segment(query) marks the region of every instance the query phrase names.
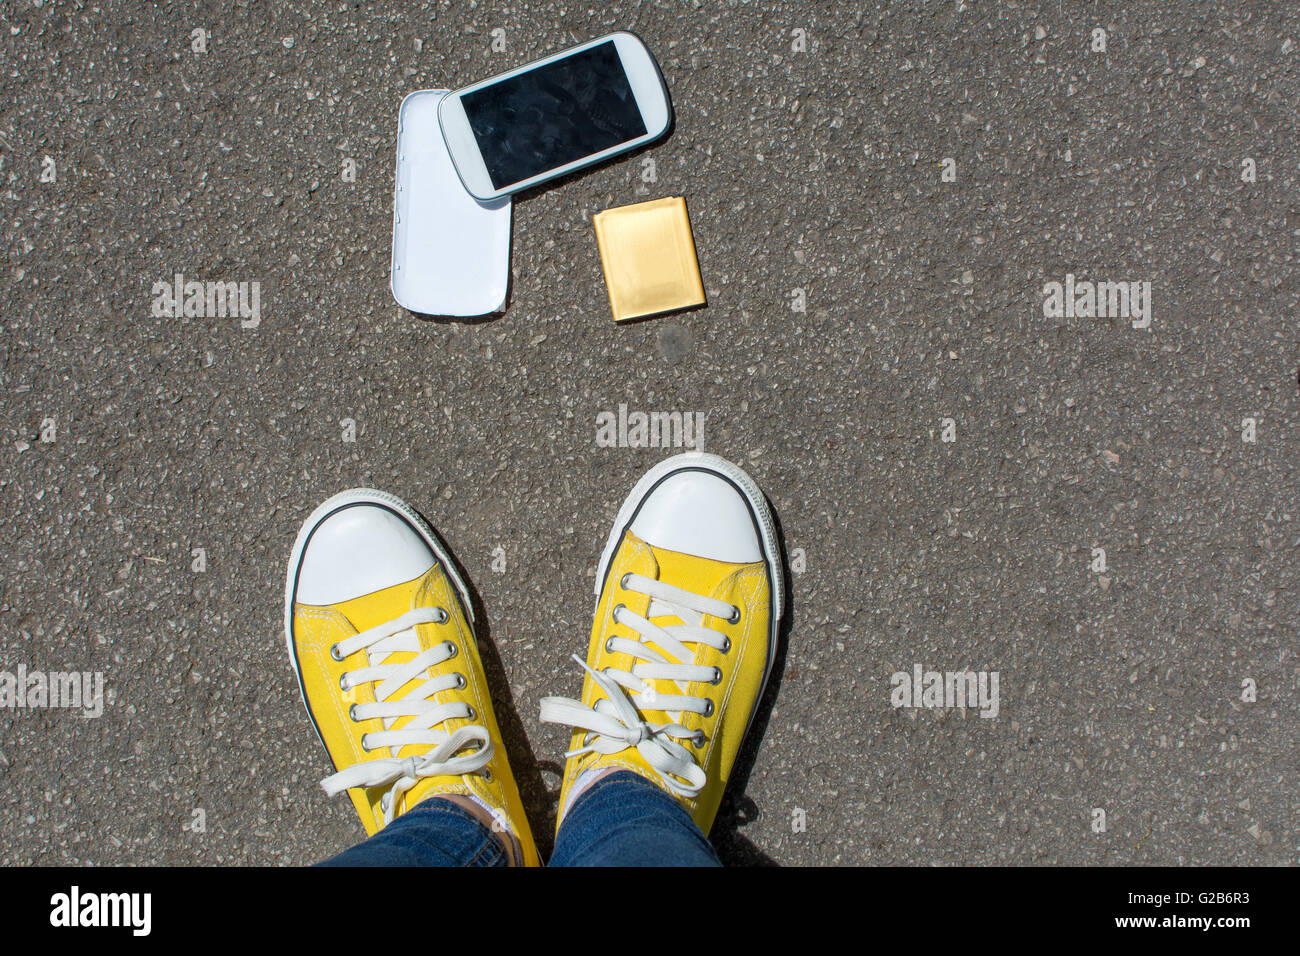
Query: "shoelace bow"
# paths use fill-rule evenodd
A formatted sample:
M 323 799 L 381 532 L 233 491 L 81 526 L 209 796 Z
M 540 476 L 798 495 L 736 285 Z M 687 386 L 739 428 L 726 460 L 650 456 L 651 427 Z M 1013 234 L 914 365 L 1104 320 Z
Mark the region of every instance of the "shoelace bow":
M 668 790 L 692 798 L 702 789 L 707 779 L 704 771 L 680 740 L 691 739 L 697 747 L 704 743 L 703 731 L 690 731 L 680 723 L 683 713 L 713 714 L 712 700 L 684 693 L 688 684 L 699 681 L 719 684 L 722 672 L 713 666 L 692 664 L 695 654 L 686 644 L 704 644 L 726 654 L 731 646 L 726 635 L 702 625 L 703 615 L 736 621 L 740 610 L 728 603 L 631 572 L 621 579 L 621 588 L 651 597 L 645 618 L 619 604 L 612 615 L 615 622 L 632 630 L 637 637 L 610 636 L 605 645 L 608 652 L 629 654 L 636 662 L 629 671 L 611 667 L 596 671 L 574 654 L 573 658 L 607 696 L 591 706 L 567 697 L 546 697 L 541 700 L 541 720 L 587 730 L 583 746 L 568 751 L 566 758 L 592 752 L 615 754 L 632 746 L 655 769 Z M 645 721 L 640 714 L 646 710 L 664 711 L 672 722 L 658 724 Z M 683 624 L 659 626 L 648 618 L 675 615 Z M 663 693 L 650 681 L 671 681 L 681 693 Z
M 322 788 L 331 796 L 347 789 L 392 786 L 381 801 L 386 826 L 391 821 L 400 798 L 422 778 L 445 775 L 461 775 L 480 771 L 492 758 L 494 747 L 486 727 L 478 724 L 466 725 L 449 734 L 436 726 L 451 718 L 473 719 L 473 709 L 462 700 L 441 704 L 431 699 L 438 692 L 465 687 L 465 677 L 457 672 L 428 678 L 401 699 L 389 699 L 411 680 L 417 679 L 428 670 L 456 656 L 458 648 L 449 640 L 422 651 L 416 629 L 418 624 L 446 622 L 448 612 L 439 608 L 419 608 L 338 642 L 330 650 L 337 661 L 365 649 L 368 659 L 381 662 L 343 673 L 340 688 L 345 691 L 373 682 L 375 702 L 352 704 L 348 714 L 358 722 L 381 717 L 384 729 L 362 735 L 362 746 L 369 751 L 387 747 L 397 754 L 405 746 L 430 746 L 426 753 L 409 757 L 384 757 L 356 763 L 322 780 Z M 412 651 L 416 656 L 407 663 L 384 663 L 392 654 Z M 402 716 L 411 718 L 399 729 L 391 729 Z M 477 749 L 458 756 L 470 744 L 478 744 Z

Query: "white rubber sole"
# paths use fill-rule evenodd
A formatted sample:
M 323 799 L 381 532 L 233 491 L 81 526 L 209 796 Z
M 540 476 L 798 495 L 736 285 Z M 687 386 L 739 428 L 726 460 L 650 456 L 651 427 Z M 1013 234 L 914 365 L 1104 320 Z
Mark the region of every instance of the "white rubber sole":
M 761 701 L 774 663 L 784 605 L 784 583 L 780 552 L 776 537 L 775 526 L 766 499 L 752 478 L 739 467 L 718 456 L 701 452 L 688 452 L 671 457 L 654 466 L 642 476 L 620 508 L 598 565 L 594 590 L 598 602 L 603 588 L 608 568 L 617 547 L 640 505 L 655 487 L 670 474 L 684 470 L 702 470 L 720 476 L 737 488 L 747 501 L 759 532 L 761 547 L 771 575 L 772 610 L 769 631 L 768 653 L 763 686 L 757 699 Z

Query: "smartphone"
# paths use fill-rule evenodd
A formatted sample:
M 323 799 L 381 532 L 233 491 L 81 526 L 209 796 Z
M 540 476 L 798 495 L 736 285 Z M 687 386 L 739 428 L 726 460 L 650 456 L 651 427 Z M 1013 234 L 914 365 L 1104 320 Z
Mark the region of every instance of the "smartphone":
M 450 93 L 438 105 L 439 124 L 456 172 L 470 195 L 485 201 L 512 194 L 654 141 L 666 133 L 671 123 L 671 107 L 664 81 L 653 55 L 639 38 L 628 32 L 615 32 Z

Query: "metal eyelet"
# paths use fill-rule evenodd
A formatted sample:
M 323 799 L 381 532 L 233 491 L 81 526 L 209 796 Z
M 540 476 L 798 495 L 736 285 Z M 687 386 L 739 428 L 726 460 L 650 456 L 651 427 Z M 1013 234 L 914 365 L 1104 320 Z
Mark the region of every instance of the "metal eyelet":
M 705 736 L 702 729 L 695 732 L 692 737 L 692 743 L 697 749 L 703 746 L 705 742 Z
M 360 741 L 361 746 L 364 751 L 369 752 L 371 748 L 369 746 L 367 742 L 369 734 L 363 734 Z
M 706 709 L 702 715 L 704 718 L 708 718 L 712 716 L 714 712 L 714 705 L 712 699 L 706 699 Z
M 607 653 L 616 653 L 611 646 L 614 639 L 614 636 L 611 635 L 605 642 L 604 648 Z
M 737 605 L 733 605 L 733 614 L 727 619 L 728 623 L 735 624 L 740 621 L 741 613 L 740 607 Z
M 715 674 L 709 683 L 715 686 L 721 683 L 723 676 L 721 669 L 715 666 L 713 669 Z
M 339 683 L 340 691 L 347 692 L 351 689 L 347 682 L 347 673 L 345 673 L 340 676 Z
M 475 720 L 477 716 L 477 712 L 473 706 L 468 706 L 468 713 L 464 719 L 471 720 Z
M 631 576 L 632 572 L 626 572 L 620 579 L 620 588 L 624 590 L 628 590 L 627 581 L 630 576 Z
M 731 642 L 728 637 L 724 636 L 723 646 L 720 649 L 720 653 L 725 655 L 730 651 L 731 647 Z
M 489 767 L 483 767 L 481 770 L 481 775 L 485 781 L 491 782 L 493 778 L 493 775 Z
M 459 654 L 457 645 L 449 640 L 444 642 L 445 646 L 449 649 L 449 655 L 448 660 L 455 658 Z
M 337 643 L 330 646 L 330 657 L 337 662 L 342 662 L 345 658 L 341 656 L 338 647 Z
M 455 674 L 457 681 L 456 689 L 464 689 L 467 685 L 467 680 L 464 674 L 455 671 Z
M 616 623 L 621 623 L 618 618 L 618 614 L 620 610 L 626 610 L 626 606 L 621 603 L 616 605 L 611 614 L 612 620 Z
M 350 705 L 348 710 L 349 718 L 354 722 L 358 722 L 358 718 L 355 713 L 356 708 L 356 704 Z

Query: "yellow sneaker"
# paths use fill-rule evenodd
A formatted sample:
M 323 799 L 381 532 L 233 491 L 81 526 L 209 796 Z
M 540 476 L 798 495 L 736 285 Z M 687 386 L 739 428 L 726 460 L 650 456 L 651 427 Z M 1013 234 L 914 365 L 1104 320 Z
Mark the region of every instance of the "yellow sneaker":
M 733 766 L 766 685 L 776 647 L 784 591 L 775 528 L 764 497 L 747 473 L 717 456 L 695 453 L 674 456 L 648 471 L 623 504 L 597 569 L 595 617 L 585 664 L 575 657 L 586 673 L 580 701 L 552 696 L 541 701 L 541 720 L 574 727 L 560 798 L 561 820 L 576 795 L 601 771 L 618 768 L 636 773 L 673 793 L 706 835 L 711 828 Z
M 330 796 L 346 789 L 369 835 L 430 796 L 460 794 L 484 805 L 494 818 L 493 829 L 514 836 L 522 863 L 537 866 L 538 857 L 506 755 L 497 745 L 500 736 L 475 639 L 468 591 L 433 530 L 407 505 L 389 493 L 356 488 L 331 497 L 306 520 L 292 549 L 285 595 L 286 641 L 307 710 L 337 772 L 321 782 Z

